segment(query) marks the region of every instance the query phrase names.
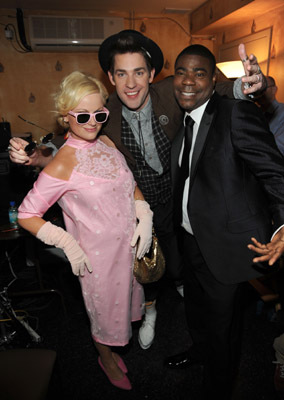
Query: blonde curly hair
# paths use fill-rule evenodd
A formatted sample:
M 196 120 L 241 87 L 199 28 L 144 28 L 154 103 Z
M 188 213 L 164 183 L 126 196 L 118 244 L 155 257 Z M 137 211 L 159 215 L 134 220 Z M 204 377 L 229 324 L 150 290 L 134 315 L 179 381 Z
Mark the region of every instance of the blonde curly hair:
M 67 129 L 68 123 L 64 121 L 64 116 L 66 116 L 68 112 L 75 108 L 85 96 L 90 94 L 97 93 L 101 95 L 104 105 L 108 98 L 108 93 L 104 85 L 97 79 L 91 75 L 78 71 L 75 71 L 70 74 L 64 78 L 60 85 L 58 92 L 53 95 L 54 98 L 57 116 L 57 119 L 60 125 Z

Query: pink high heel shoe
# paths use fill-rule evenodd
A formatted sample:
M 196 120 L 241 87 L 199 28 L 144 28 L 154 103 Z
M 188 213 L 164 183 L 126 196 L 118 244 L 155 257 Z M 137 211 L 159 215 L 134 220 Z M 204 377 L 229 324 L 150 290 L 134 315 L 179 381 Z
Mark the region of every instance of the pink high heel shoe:
M 127 390 L 131 390 L 132 388 L 131 384 L 129 380 L 125 374 L 123 377 L 123 378 L 118 380 L 116 379 L 111 378 L 106 371 L 101 361 L 100 357 L 98 357 L 98 362 L 101 368 L 106 375 L 109 380 L 111 384 L 121 389 Z
M 119 361 L 117 363 L 118 366 L 125 374 L 129 372 L 128 371 L 127 367 L 124 362 L 122 358 L 120 357 L 119 356 Z

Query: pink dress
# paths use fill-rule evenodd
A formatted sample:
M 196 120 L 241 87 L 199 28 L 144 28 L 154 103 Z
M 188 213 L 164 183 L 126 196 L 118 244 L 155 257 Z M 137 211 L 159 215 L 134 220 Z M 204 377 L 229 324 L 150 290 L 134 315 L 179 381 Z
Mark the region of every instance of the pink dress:
M 78 161 L 68 181 L 55 178 L 41 172 L 33 188 L 27 195 L 19 208 L 19 218 L 29 218 L 33 216 L 42 216 L 57 200 L 63 211 L 66 229 L 78 242 L 90 260 L 93 270 L 92 274 L 85 270 L 85 277 L 79 277 L 86 309 L 91 323 L 91 334 L 97 342 L 108 345 L 122 346 L 127 344 L 132 334 L 131 321 L 140 320 L 143 313 L 144 292 L 141 286 L 133 276 L 133 265 L 135 250 L 130 245 L 136 223 L 134 196 L 135 182 L 122 154 L 116 149 L 106 145 L 99 139 L 92 143 L 82 141 L 69 137 L 65 145 L 76 148 L 76 157 Z

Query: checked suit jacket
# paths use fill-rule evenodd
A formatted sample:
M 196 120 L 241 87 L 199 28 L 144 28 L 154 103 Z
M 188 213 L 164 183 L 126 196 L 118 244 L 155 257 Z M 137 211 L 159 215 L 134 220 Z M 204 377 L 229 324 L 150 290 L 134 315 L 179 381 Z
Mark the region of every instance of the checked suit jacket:
M 247 247 L 253 236 L 263 243 L 270 241 L 272 233 L 284 223 L 284 159 L 277 147 L 272 133 L 257 106 L 251 102 L 239 100 L 232 100 L 214 93 L 208 103 L 200 124 L 193 152 L 190 174 L 190 186 L 188 196 L 188 213 L 193 232 L 208 267 L 217 280 L 226 284 L 246 281 L 260 276 L 268 265 L 254 265 L 252 261 L 254 254 Z M 171 167 L 173 190 L 174 195 L 177 186 L 179 169 L 178 161 L 183 139 L 183 128 L 181 128 L 172 144 L 171 155 Z

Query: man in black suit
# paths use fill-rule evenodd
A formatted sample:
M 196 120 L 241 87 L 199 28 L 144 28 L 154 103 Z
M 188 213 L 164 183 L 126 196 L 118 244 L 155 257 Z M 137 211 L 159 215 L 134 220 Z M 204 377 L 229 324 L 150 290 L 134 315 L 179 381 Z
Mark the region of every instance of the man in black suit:
M 175 367 L 200 361 L 204 364 L 204 379 L 205 399 L 217 398 L 226 400 L 230 398 L 239 352 L 239 333 L 241 283 L 260 276 L 262 269 L 269 266 L 260 263 L 264 261 L 272 265 L 284 251 L 284 159 L 277 147 L 267 124 L 259 110 L 251 101 L 233 100 L 218 95 L 214 90 L 216 79 L 214 55 L 202 45 L 192 45 L 183 50 L 177 58 L 175 66 L 174 87 L 176 99 L 185 112 L 184 124 L 173 142 L 171 153 L 173 193 L 175 200 L 175 220 L 181 231 L 181 245 L 185 260 L 184 281 L 186 314 L 193 345 L 188 352 L 168 358 L 167 365 Z M 273 232 L 277 232 L 268 245 L 261 244 L 270 241 Z M 261 254 L 256 257 L 251 250 Z M 253 244 L 248 245 L 253 236 Z

